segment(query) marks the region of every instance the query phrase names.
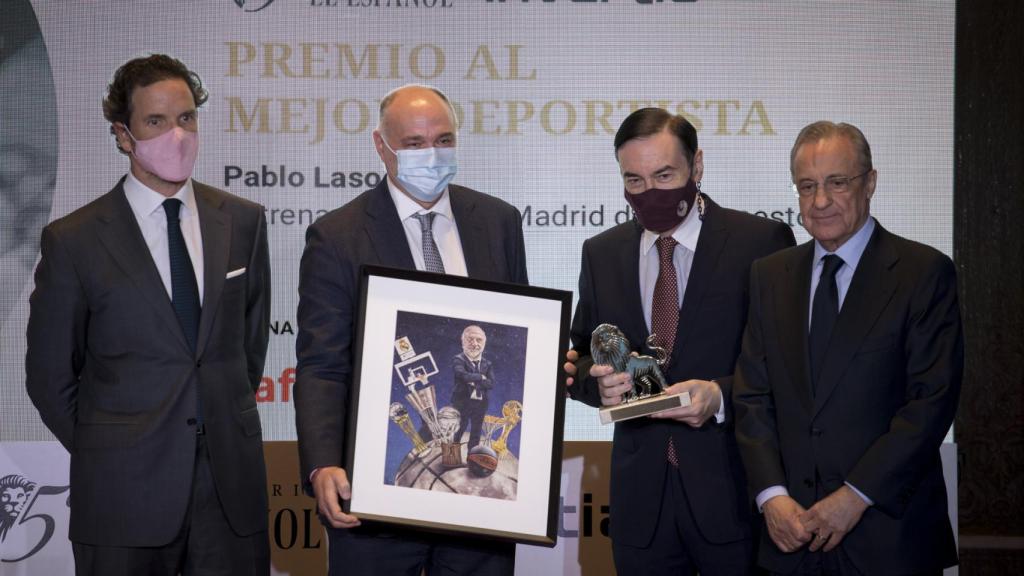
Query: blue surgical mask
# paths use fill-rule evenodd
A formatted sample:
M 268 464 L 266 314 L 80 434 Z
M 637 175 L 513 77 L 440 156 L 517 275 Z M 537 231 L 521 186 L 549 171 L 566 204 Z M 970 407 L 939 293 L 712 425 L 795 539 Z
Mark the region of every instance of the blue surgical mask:
M 396 179 L 412 197 L 420 201 L 429 203 L 437 200 L 457 173 L 456 147 L 436 147 L 416 149 L 407 149 L 395 151 L 381 135 L 385 146 L 396 155 L 398 163 Z

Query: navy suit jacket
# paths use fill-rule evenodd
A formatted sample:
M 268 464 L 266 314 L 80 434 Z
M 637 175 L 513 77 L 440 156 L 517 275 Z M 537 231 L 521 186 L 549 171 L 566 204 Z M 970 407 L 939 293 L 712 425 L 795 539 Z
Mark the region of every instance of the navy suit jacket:
M 663 496 L 668 438 L 671 434 L 680 460 L 680 471 L 687 493 L 688 503 L 706 540 L 719 544 L 749 537 L 749 503 L 745 496 L 744 476 L 736 446 L 728 406 L 732 375 L 746 318 L 750 265 L 754 260 L 795 243 L 791 229 L 784 224 L 721 207 L 709 199 L 681 308 L 674 349 L 665 375 L 669 384 L 691 379 L 717 379 L 727 403 L 727 421 L 721 426 L 712 419 L 698 430 L 677 422 L 641 418 L 615 424 L 611 472 L 610 533 L 614 541 L 633 546 L 647 546 L 654 533 Z M 588 356 L 592 330 L 602 323 L 618 325 L 637 352 L 649 336 L 643 312 L 639 282 L 640 241 L 643 230 L 637 223 L 628 221 L 584 242 L 578 304 L 571 330 L 573 347 L 582 355 L 578 366 L 579 381 L 568 389 L 573 398 L 600 407 L 597 381 L 587 375 L 593 360 Z
M 294 394 L 302 483 L 310 491 L 309 476 L 315 468 L 342 465 L 349 387 L 352 372 L 360 267 L 365 264 L 411 269 L 415 266 L 403 227 L 385 181 L 341 207 L 325 215 L 308 228 L 299 279 L 298 331 L 296 345 L 298 365 Z M 486 280 L 528 284 L 521 218 L 517 209 L 501 200 L 457 185 L 450 185 L 448 191 L 455 221 L 458 228 L 469 277 Z
M 87 544 L 110 546 L 161 546 L 179 534 L 190 500 L 196 449 L 196 393 L 201 396 L 210 463 L 223 509 L 232 528 L 242 536 L 267 529 L 267 505 L 260 419 L 254 394 L 261 381 L 268 339 L 270 299 L 270 271 L 264 211 L 261 206 L 194 181 L 203 248 L 204 292 L 196 352 L 192 353 L 120 182 L 103 196 L 47 226 L 42 232 L 42 258 L 37 268 L 28 328 L 27 389 L 45 424 L 71 454 L 71 540 Z M 243 268 L 247 271 L 227 280 L 226 273 Z
M 494 386 L 493 366 L 491 362 L 481 356 L 478 369 L 463 352 L 453 357 L 454 384 L 451 399 L 452 406 L 461 411 L 470 398 L 474 388 L 481 396 L 480 401 L 489 401 L 489 392 Z
M 752 269 L 750 312 L 734 387 L 737 434 L 753 497 L 769 486 L 782 485 L 806 509 L 815 503 L 816 489 L 827 495 L 848 482 L 875 501 L 840 545 L 862 574 L 928 573 L 956 563 L 956 549 L 949 519 L 939 447 L 954 418 L 962 379 L 963 343 L 954 267 L 949 258 L 930 247 L 895 236 L 878 225 L 857 266 L 825 354 L 816 394 L 811 391 L 807 345 L 813 241 L 757 261 Z M 787 572 L 796 566 L 807 548 L 785 555 L 770 541 L 765 530 L 759 553 L 761 564 L 776 572 Z

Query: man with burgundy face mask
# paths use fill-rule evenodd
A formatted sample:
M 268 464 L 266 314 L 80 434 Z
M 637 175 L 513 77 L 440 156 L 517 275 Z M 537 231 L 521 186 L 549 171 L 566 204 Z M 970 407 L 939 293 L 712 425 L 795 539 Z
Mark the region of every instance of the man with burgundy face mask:
M 350 497 L 352 488 L 342 464 L 349 384 L 354 360 L 352 343 L 361 265 L 370 264 L 523 284 L 528 284 L 521 216 L 517 209 L 499 199 L 450 183 L 456 172 L 456 115 L 446 96 L 435 88 L 410 84 L 391 91 L 381 100 L 379 126 L 373 133 L 373 144 L 387 171 L 387 180 L 324 216 L 308 229 L 300 268 L 297 348 L 297 376 L 294 393 L 302 481 L 306 492 L 316 497 L 319 515 L 328 532 L 330 574 L 390 575 L 409 574 L 512 575 L 515 547 L 509 544 L 391 530 L 342 512 L 341 501 Z
M 746 316 L 749 267 L 755 259 L 796 243 L 789 226 L 719 206 L 699 190 L 703 172 L 703 151 L 698 148 L 695 128 L 685 119 L 657 108 L 645 108 L 628 115 L 615 136 L 615 150 L 625 188 L 624 194 L 636 217 L 584 242 L 577 307 L 572 326 L 573 349 L 567 354 L 570 396 L 593 406 L 616 405 L 633 385 L 626 373 L 615 374 L 611 366 L 594 364 L 590 354 L 591 331 L 603 322 L 618 326 L 638 353 L 652 353 L 643 345 L 651 333 L 671 357 L 663 369 L 670 386 L 667 393 L 690 393 L 691 405 L 616 424 L 612 454 L 610 528 L 616 567 L 619 574 L 699 574 L 703 576 L 747 574 L 753 569 L 753 547 L 750 524 L 750 506 L 732 428 L 732 412 L 729 400 L 733 369 Z
M 118 150 L 129 158 L 129 171 L 110 192 L 44 228 L 28 326 L 27 389 L 45 424 L 71 453 L 70 533 L 78 575 L 268 574 L 269 570 L 266 492 L 260 421 L 254 394 L 260 382 L 267 347 L 270 279 L 264 208 L 190 179 L 198 151 L 198 108 L 208 97 L 198 77 L 179 61 L 163 54 L 128 61 L 115 74 L 102 105 Z

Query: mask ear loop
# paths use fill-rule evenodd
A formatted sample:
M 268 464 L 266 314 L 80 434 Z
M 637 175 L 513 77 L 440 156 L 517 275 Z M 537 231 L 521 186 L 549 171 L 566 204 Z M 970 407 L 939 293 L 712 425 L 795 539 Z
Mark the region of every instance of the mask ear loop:
M 701 183 L 697 181 L 696 185 L 697 189 L 697 193 L 696 202 L 699 220 L 703 222 L 705 218 L 706 205 L 703 193 L 701 191 Z

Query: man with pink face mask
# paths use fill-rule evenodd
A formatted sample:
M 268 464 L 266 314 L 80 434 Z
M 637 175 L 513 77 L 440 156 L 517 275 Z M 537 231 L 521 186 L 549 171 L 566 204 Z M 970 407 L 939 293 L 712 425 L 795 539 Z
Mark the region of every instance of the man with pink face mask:
M 671 393 L 689 392 L 691 405 L 616 424 L 613 443 L 609 521 L 615 564 L 619 574 L 740 575 L 753 571 L 753 543 L 750 525 L 751 503 L 746 496 L 744 476 L 735 441 L 729 400 L 733 369 L 746 319 L 749 270 L 753 260 L 796 243 L 791 229 L 783 224 L 721 207 L 699 190 L 703 172 L 703 151 L 698 148 L 696 129 L 684 118 L 657 108 L 645 108 L 628 115 L 615 136 L 614 147 L 625 187 L 624 194 L 636 217 L 584 242 L 579 287 L 579 299 L 571 330 L 573 346 L 564 369 L 570 374 L 569 396 L 593 406 L 616 405 L 633 385 L 626 373 L 615 373 L 611 366 L 595 364 L 590 355 L 591 334 L 599 324 L 610 323 L 620 328 L 637 353 L 652 354 L 644 345 L 650 335 L 671 355 L 663 369 Z
M 70 533 L 78 575 L 268 574 L 269 570 L 265 478 L 260 423 L 254 393 L 260 382 L 267 347 L 270 273 L 263 207 L 190 179 L 198 152 L 198 109 L 208 98 L 198 76 L 179 61 L 163 54 L 128 61 L 115 74 L 102 105 L 118 150 L 129 159 L 129 172 L 106 194 L 44 228 L 28 327 L 27 390 L 47 427 L 71 453 Z

